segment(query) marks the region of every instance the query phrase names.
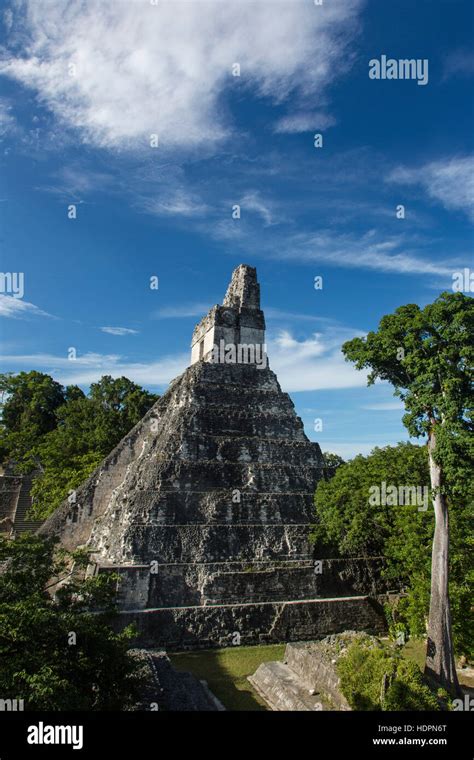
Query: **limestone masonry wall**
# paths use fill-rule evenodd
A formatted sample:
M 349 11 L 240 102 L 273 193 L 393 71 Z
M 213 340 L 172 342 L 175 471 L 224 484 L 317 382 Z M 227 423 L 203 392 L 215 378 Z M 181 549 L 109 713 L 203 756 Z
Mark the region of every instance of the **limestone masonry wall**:
M 188 607 L 122 612 L 116 624 L 119 630 L 132 622 L 138 630 L 138 645 L 146 647 L 165 646 L 170 650 L 232 646 L 236 639 L 235 634 L 239 635 L 238 641 L 242 645 L 296 641 L 307 641 L 344 630 L 349 626 L 354 630 L 362 630 L 375 634 L 384 633 L 384 623 L 377 603 L 365 597 L 348 598 L 281 603 L 271 602 L 256 604 Z

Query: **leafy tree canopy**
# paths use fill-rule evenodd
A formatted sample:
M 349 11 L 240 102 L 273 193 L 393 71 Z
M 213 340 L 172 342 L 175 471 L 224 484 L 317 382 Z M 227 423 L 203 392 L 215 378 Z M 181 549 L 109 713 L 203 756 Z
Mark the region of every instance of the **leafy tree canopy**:
M 345 460 L 340 456 L 334 453 L 328 452 L 323 452 L 323 456 L 325 464 L 325 477 L 328 478 L 332 477 L 336 471 L 338 467 L 345 463 Z
M 159 398 L 124 377 L 114 379 L 110 376 L 103 376 L 99 382 L 91 384 L 88 396 L 77 386 L 64 387 L 47 376 L 35 371 L 14 376 L 0 375 L 0 388 L 4 391 L 2 424 L 0 431 L 0 451 L 3 461 L 9 459 L 16 462 L 18 471 L 26 472 L 41 468 L 41 475 L 36 477 L 33 489 L 35 518 L 43 518 L 49 514 L 94 471 L 100 462 L 144 415 Z
M 365 338 L 356 338 L 343 344 L 342 350 L 347 359 L 353 361 L 358 369 L 370 369 L 368 380 L 369 386 L 377 379 L 389 381 L 395 387 L 395 394 L 401 398 L 407 411 L 402 420 L 411 436 L 428 436 L 436 427 L 436 448 L 434 455 L 444 470 L 443 492 L 463 491 L 466 478 L 473 482 L 472 466 L 474 461 L 474 326 L 474 299 L 461 293 L 443 293 L 436 301 L 422 309 L 416 304 L 401 306 L 393 313 L 382 318 L 377 332 L 369 332 Z
M 430 485 L 425 446 L 402 443 L 394 447 L 376 448 L 367 457 L 360 455 L 338 468 L 331 480 L 319 482 L 315 495 L 316 523 L 313 536 L 316 542 L 330 547 L 331 552 L 345 556 L 383 556 L 385 561 L 384 575 L 393 583 L 394 588 L 406 587 L 407 595 L 398 606 L 396 613 L 398 626 L 417 636 L 425 635 L 430 593 L 431 546 L 434 528 L 434 520 L 429 491 L 427 510 L 421 498 L 418 504 L 377 504 L 375 499 L 370 500 L 372 488 L 383 483 L 401 488 L 400 494 L 405 494 L 410 486 L 421 488 Z M 451 516 L 450 587 L 454 638 L 457 651 L 472 657 L 474 653 L 474 621 L 472 611 L 472 590 L 474 583 L 474 540 L 472 534 L 474 495 L 469 492 L 469 484 L 465 482 L 464 493 L 457 494 Z
M 52 540 L 26 534 L 13 542 L 0 538 L 0 562 L 5 563 L 5 569 L 0 575 L 0 689 L 3 699 L 24 699 L 25 710 L 102 710 L 125 709 L 137 702 L 140 685 L 140 673 L 137 663 L 128 651 L 134 630 L 128 628 L 117 635 L 110 626 L 114 614 L 113 603 L 116 581 L 115 575 L 102 574 L 86 580 L 77 580 L 67 572 L 73 555 L 55 554 L 55 545 Z M 76 568 L 87 563 L 87 556 L 77 553 L 74 557 Z M 57 583 L 66 577 L 68 584 Z

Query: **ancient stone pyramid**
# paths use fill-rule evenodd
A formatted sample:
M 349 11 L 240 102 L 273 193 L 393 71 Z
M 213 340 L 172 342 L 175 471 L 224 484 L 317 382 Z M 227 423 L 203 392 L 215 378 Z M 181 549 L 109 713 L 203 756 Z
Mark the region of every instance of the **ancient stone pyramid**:
M 142 643 L 171 647 L 223 645 L 238 642 L 310 639 L 348 626 L 374 628 L 374 614 L 360 596 L 339 600 L 345 611 L 321 598 L 320 578 L 315 572 L 309 536 L 315 486 L 322 473 L 323 461 L 319 445 L 308 440 L 289 396 L 282 391 L 265 355 L 265 326 L 255 268 L 242 265 L 235 270 L 222 306 L 214 306 L 193 331 L 191 366 L 171 384 L 168 390 L 77 492 L 75 502 L 62 505 L 43 526 L 42 533 L 60 535 L 62 544 L 71 549 L 84 544 L 94 551 L 93 572 L 118 572 L 122 578 L 118 588 L 122 624 L 133 620 L 140 630 Z

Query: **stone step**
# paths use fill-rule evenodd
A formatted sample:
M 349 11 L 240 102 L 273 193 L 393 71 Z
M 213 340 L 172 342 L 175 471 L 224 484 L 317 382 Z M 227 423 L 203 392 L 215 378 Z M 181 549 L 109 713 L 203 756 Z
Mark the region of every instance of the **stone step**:
M 174 489 L 181 491 L 214 489 L 217 482 L 221 488 L 228 488 L 230 492 L 235 490 L 274 491 L 280 490 L 286 493 L 290 491 L 307 491 L 309 482 L 317 482 L 321 476 L 322 468 L 317 466 L 306 466 L 302 464 L 272 463 L 253 462 L 249 463 L 235 462 L 218 462 L 211 460 L 192 461 L 173 458 L 163 458 L 156 456 L 153 463 L 153 469 L 147 473 L 147 488 L 164 488 L 168 490 Z M 138 470 L 136 477 L 136 484 L 130 481 L 129 488 L 139 487 L 140 471 Z
M 207 606 L 191 606 L 171 608 L 139 609 L 122 610 L 118 614 L 115 625 L 118 631 L 130 624 L 134 624 L 138 632 L 137 646 L 153 647 L 164 646 L 171 651 L 192 648 L 206 648 L 232 646 L 237 642 L 242 645 L 313 640 L 331 633 L 345 631 L 349 626 L 352 630 L 363 631 L 380 635 L 385 631 L 385 622 L 382 610 L 365 596 L 345 598 L 234 604 Z
M 231 385 L 239 387 L 244 387 L 249 385 L 253 387 L 280 391 L 281 389 L 275 374 L 269 367 L 260 369 L 256 366 L 251 364 L 236 364 L 200 363 L 199 365 L 195 365 L 187 370 L 189 376 L 194 374 L 195 382 L 200 384 L 207 382 L 220 385 Z
M 202 588 L 203 604 L 210 604 L 273 601 L 284 601 L 289 598 L 298 599 L 310 599 L 318 596 L 318 584 L 313 565 L 289 568 L 286 563 L 268 568 L 249 565 L 249 569 L 240 572 L 230 571 L 221 572 L 208 577 Z
M 188 429 L 195 432 L 239 437 L 244 436 L 257 436 L 299 440 L 306 441 L 302 421 L 292 413 L 280 413 L 260 412 L 247 409 L 224 410 L 219 407 L 203 409 L 189 417 Z
M 241 386 L 226 384 L 200 383 L 193 386 L 192 391 L 189 395 L 189 399 L 194 407 L 241 407 L 247 405 L 251 405 L 253 409 L 264 411 L 294 411 L 294 405 L 288 394 L 280 392 L 276 389 L 261 388 L 253 386 Z M 187 399 L 183 394 L 181 400 Z
M 221 565 L 217 571 L 210 570 L 208 566 L 158 566 L 156 573 L 150 574 L 147 607 L 160 607 L 181 605 L 210 605 L 249 602 L 284 601 L 291 597 L 295 599 L 305 599 L 317 597 L 317 582 L 314 575 L 314 568 L 310 562 L 302 561 L 302 565 L 293 567 L 287 562 L 281 564 L 271 563 L 267 566 L 249 563 L 247 567 L 241 570 L 223 570 Z
M 133 594 L 140 596 L 142 607 L 154 607 L 208 605 L 249 602 L 284 601 L 288 599 L 333 598 L 355 596 L 365 593 L 371 587 L 374 598 L 385 593 L 387 589 L 384 581 L 369 580 L 373 569 L 363 559 L 353 564 L 354 572 L 347 575 L 344 561 L 331 559 L 322 560 L 319 567 L 311 557 L 301 557 L 290 560 L 263 561 L 255 559 L 244 562 L 177 562 L 111 566 L 100 569 L 120 575 L 120 605 L 125 609 L 133 600 Z
M 32 504 L 32 500 L 30 492 L 32 485 L 32 480 L 29 478 L 23 478 L 17 503 L 14 521 L 14 529 L 15 535 L 21 534 L 27 532 L 34 532 L 41 526 L 42 522 L 34 519 L 29 516 L 29 514 Z
M 211 525 L 217 523 L 239 524 L 244 523 L 288 524 L 303 522 L 311 522 L 314 518 L 314 493 L 258 493 L 251 491 L 241 491 L 238 495 L 228 490 L 215 489 L 202 491 L 190 490 L 185 492 L 169 491 L 135 491 L 118 500 L 117 504 L 128 508 L 132 505 L 138 520 L 152 524 L 192 523 L 206 523 Z
M 177 447 L 171 443 L 164 450 L 162 454 L 166 455 L 168 451 L 173 451 L 173 456 L 186 460 L 204 461 L 211 460 L 219 462 L 239 462 L 244 463 L 257 462 L 261 464 L 275 463 L 300 466 L 303 461 L 306 466 L 323 467 L 322 455 L 318 445 L 303 441 L 294 441 L 287 439 L 262 439 L 256 436 L 236 438 L 232 436 L 205 436 L 194 433 L 186 435 Z
M 132 561 L 137 560 L 144 563 L 153 561 L 162 562 L 216 561 L 235 560 L 242 561 L 256 558 L 276 560 L 309 555 L 309 525 L 195 525 L 167 526 L 140 524 L 131 524 L 127 522 L 122 534 L 120 528 L 117 532 L 121 535 L 120 548 L 125 559 Z M 113 545 L 109 544 L 110 557 L 113 559 Z
M 257 692 L 273 711 L 320 711 L 329 709 L 327 702 L 319 692 L 312 694 L 301 683 L 297 676 L 288 666 L 281 662 L 274 661 L 261 664 L 253 676 L 249 676 L 248 680 Z
M 312 559 L 302 558 L 289 561 L 215 562 L 171 563 L 99 566 L 96 571 L 121 576 L 118 585 L 118 603 L 121 608 L 138 607 L 167 607 L 190 606 L 257 601 L 284 601 L 290 596 L 303 599 L 314 596 L 315 587 L 311 577 L 314 568 Z

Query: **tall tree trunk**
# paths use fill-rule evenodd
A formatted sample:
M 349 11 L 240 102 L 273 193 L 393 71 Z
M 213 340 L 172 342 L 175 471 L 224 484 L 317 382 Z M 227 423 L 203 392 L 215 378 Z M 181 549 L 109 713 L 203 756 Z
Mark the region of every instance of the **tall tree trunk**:
M 430 479 L 433 493 L 433 504 L 435 516 L 435 527 L 432 550 L 430 611 L 429 611 L 427 652 L 425 666 L 425 674 L 453 695 L 461 693 L 455 667 L 448 586 L 449 572 L 449 535 L 448 508 L 445 496 L 441 493 L 442 477 L 441 467 L 435 462 L 433 454 L 436 446 L 436 432 L 433 424 L 428 443 Z

